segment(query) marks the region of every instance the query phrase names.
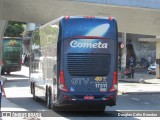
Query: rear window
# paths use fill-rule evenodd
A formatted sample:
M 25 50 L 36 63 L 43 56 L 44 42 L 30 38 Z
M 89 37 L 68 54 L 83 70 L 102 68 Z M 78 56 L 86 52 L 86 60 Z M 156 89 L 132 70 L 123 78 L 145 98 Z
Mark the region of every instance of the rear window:
M 115 38 L 114 37 L 116 33 L 116 27 L 114 23 L 116 23 L 107 19 L 95 19 L 79 18 L 72 18 L 67 20 L 64 19 L 64 38 L 66 38 L 76 36 L 93 36 L 104 37 L 111 36 L 111 38 Z

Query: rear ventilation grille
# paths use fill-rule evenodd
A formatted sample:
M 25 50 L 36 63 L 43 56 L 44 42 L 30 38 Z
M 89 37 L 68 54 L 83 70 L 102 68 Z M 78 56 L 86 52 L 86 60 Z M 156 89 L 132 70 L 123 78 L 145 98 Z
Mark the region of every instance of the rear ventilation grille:
M 78 53 L 70 53 L 68 54 L 67 55 L 67 64 L 68 70 L 70 74 L 70 75 L 75 76 L 107 76 L 110 70 L 111 56 L 110 54 L 94 54 Z

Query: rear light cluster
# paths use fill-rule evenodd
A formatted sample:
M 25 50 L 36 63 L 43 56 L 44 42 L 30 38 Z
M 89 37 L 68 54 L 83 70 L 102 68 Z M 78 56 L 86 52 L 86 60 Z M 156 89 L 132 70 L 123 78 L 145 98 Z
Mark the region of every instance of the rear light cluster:
M 66 20 L 70 19 L 70 16 L 66 16 L 65 18 Z
M 83 18 L 96 18 L 93 16 L 86 16 Z
M 20 59 L 20 64 L 22 64 L 22 59 Z
M 114 19 L 111 17 L 109 17 L 109 20 L 112 21 Z
M 2 59 L 1 64 L 2 65 L 4 65 L 4 59 Z
M 64 98 L 68 100 L 71 100 L 75 101 L 77 99 L 72 98 L 68 97 L 70 96 L 64 95 L 63 96 Z
M 114 72 L 114 75 L 112 85 L 110 90 L 108 91 L 112 92 L 117 91 L 118 87 L 118 72 Z
M 68 90 L 65 82 L 64 75 L 64 71 L 61 70 L 60 72 L 59 83 L 59 88 L 61 91 L 68 92 Z
M 113 99 L 113 96 L 110 96 L 106 98 L 102 98 L 102 100 L 109 100 Z

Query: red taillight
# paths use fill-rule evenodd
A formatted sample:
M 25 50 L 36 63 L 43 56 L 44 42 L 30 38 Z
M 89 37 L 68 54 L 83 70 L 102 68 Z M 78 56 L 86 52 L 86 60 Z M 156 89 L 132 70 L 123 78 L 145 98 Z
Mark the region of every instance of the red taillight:
M 109 20 L 113 20 L 113 18 L 111 17 L 109 17 Z
M 59 89 L 65 92 L 68 92 L 68 90 L 65 83 L 64 76 L 64 71 L 60 71 L 59 84 Z
M 66 95 L 63 96 L 63 97 L 68 100 L 73 100 L 73 99 Z
M 71 18 L 68 16 L 65 17 L 66 21 L 67 20 Z
M 4 60 L 2 58 L 1 65 L 4 65 Z
M 22 59 L 20 59 L 20 64 L 22 64 Z
M 86 16 L 83 18 L 96 18 L 93 16 Z
M 110 88 L 110 92 L 115 91 L 118 89 L 118 84 L 117 86 L 118 80 L 118 72 L 114 72 L 114 74 L 111 90 Z
M 101 98 L 104 100 L 109 100 L 113 99 L 113 96 L 110 96 L 106 98 Z

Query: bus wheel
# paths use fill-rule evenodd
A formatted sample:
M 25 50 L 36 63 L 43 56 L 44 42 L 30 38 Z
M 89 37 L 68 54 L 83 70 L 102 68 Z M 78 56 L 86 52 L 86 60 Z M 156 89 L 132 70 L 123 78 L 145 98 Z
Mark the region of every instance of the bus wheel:
M 30 85 L 30 91 L 32 95 L 33 93 L 33 82 L 31 82 Z
M 34 82 L 32 88 L 33 99 L 35 100 L 35 91 Z
M 33 82 L 32 85 L 32 89 L 33 99 L 36 101 L 38 101 L 38 99 L 35 94 L 35 86 Z
M 47 92 L 47 97 L 46 95 L 47 100 L 46 98 L 47 102 L 47 108 L 50 109 L 51 109 L 52 104 L 52 100 L 51 91 L 50 88 Z
M 105 110 L 105 106 L 100 106 L 98 109 L 99 112 L 104 112 Z
M 8 76 L 10 73 L 10 71 L 9 71 L 6 72 Z

